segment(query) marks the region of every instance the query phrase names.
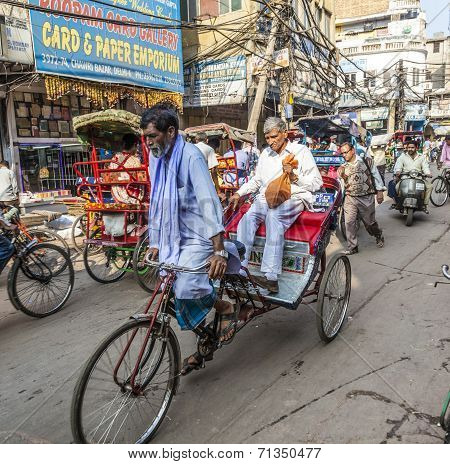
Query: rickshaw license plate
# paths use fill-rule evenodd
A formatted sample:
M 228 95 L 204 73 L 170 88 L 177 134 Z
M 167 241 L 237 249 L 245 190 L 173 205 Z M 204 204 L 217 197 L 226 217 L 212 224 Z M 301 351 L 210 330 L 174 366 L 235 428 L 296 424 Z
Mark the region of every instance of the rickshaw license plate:
M 334 201 L 334 194 L 332 193 L 319 193 L 314 195 L 314 199 L 313 204 L 316 207 L 328 207 L 332 205 Z
M 416 189 L 419 190 L 425 190 L 425 185 L 420 183 L 416 183 Z

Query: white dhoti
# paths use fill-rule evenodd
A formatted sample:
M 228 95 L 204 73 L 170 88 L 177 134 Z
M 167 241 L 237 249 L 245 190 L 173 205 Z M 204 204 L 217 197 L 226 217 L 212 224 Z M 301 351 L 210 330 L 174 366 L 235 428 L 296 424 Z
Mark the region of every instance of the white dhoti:
M 248 267 L 248 263 L 254 242 L 256 232 L 262 222 L 265 222 L 266 228 L 266 240 L 261 267 L 261 271 L 266 274 L 267 278 L 273 279 L 282 272 L 282 261 L 284 245 L 284 235 L 286 231 L 295 221 L 304 208 L 304 204 L 300 196 L 293 196 L 288 200 L 275 209 L 270 209 L 265 199 L 264 195 L 258 195 L 248 212 L 243 216 L 239 223 L 237 231 L 237 240 L 243 243 L 246 248 L 245 260 L 243 262 L 243 266 Z

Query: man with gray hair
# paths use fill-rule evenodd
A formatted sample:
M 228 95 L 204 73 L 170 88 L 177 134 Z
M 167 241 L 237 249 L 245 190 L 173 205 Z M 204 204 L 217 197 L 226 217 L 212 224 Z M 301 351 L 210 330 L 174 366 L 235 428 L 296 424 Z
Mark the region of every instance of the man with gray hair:
M 286 123 L 279 118 L 271 117 L 265 121 L 264 128 L 265 138 L 268 146 L 261 154 L 255 169 L 255 175 L 234 194 L 230 200 L 234 208 L 238 205 L 240 197 L 253 193 L 258 193 L 251 207 L 238 224 L 237 239 L 246 246 L 246 255 L 242 265 L 247 267 L 256 232 L 261 223 L 265 221 L 266 229 L 266 242 L 262 259 L 261 270 L 264 276 L 253 278 L 257 284 L 273 293 L 278 293 L 278 276 L 281 274 L 285 232 L 295 221 L 305 206 L 311 205 L 313 201 L 312 193 L 320 189 L 323 183 L 321 176 L 311 152 L 306 146 L 290 142 L 287 137 L 287 130 Z M 286 201 L 276 208 L 269 208 L 265 196 L 265 192 L 270 182 L 281 176 L 283 172 L 289 173 L 291 184 L 291 198 Z M 294 169 L 291 164 L 284 162 L 291 153 L 298 162 L 298 169 Z

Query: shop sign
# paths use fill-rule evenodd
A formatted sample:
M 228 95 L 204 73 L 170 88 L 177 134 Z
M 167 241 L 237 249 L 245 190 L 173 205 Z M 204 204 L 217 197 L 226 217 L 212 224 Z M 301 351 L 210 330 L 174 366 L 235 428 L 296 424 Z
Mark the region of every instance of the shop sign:
M 185 67 L 185 88 L 184 107 L 195 107 L 244 103 L 246 101 L 247 81 L 247 75 L 246 56 L 240 55 L 218 60 L 207 60 L 196 63 L 191 67 Z
M 381 120 L 379 121 L 366 121 L 365 125 L 367 130 L 374 129 L 379 129 L 383 128 L 383 121 Z
M 406 111 L 405 120 L 408 121 L 422 121 L 426 120 L 428 110 L 427 105 L 423 104 L 413 104 L 409 105 L 406 105 Z
M 32 48 L 32 44 L 31 33 L 27 16 L 26 11 L 22 9 L 16 8 L 11 12 L 10 6 L 7 11 L 5 5 L 0 5 L 0 61 L 6 61 L 14 63 L 25 64 L 30 65 L 34 63 L 34 58 Z
M 280 50 L 274 51 L 272 58 L 272 63 L 268 63 L 266 59 L 262 56 L 252 55 L 251 60 L 251 70 L 252 74 L 257 74 L 261 72 L 269 65 L 273 69 L 279 69 L 289 67 L 290 61 L 288 47 Z
M 368 121 L 383 120 L 388 119 L 389 112 L 389 108 L 387 107 L 377 107 L 379 108 L 362 109 L 361 112 L 361 121 Z
M 30 11 L 36 66 L 38 72 L 60 75 L 77 79 L 85 79 L 109 83 L 124 84 L 178 92 L 183 92 L 183 78 L 181 29 L 174 27 L 180 24 L 180 0 L 147 0 L 143 2 L 138 0 L 104 0 L 100 3 L 86 0 L 30 0 L 31 4 L 65 13 L 82 15 L 91 18 L 86 20 L 62 15 L 57 13 L 48 14 L 37 11 Z M 127 23 L 116 24 L 101 21 L 103 19 L 116 20 Z
M 342 69 L 344 73 L 352 73 L 350 72 L 356 73 L 361 71 L 361 69 L 366 71 L 367 67 L 367 59 L 360 59 L 354 58 L 356 59 L 349 60 L 345 58 L 341 58 L 339 62 L 339 65 Z

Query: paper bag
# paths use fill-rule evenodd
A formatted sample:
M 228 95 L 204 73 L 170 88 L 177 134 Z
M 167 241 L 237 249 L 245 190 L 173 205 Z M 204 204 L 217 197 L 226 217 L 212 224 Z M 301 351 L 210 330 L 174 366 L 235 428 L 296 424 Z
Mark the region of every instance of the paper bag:
M 269 208 L 273 209 L 279 206 L 291 197 L 291 185 L 289 173 L 283 172 L 283 174 L 277 178 L 270 182 L 265 192 L 265 197 L 268 204 Z M 295 159 L 293 154 L 289 154 L 283 161 L 284 164 L 288 163 L 292 165 L 294 169 L 298 168 L 298 161 Z

